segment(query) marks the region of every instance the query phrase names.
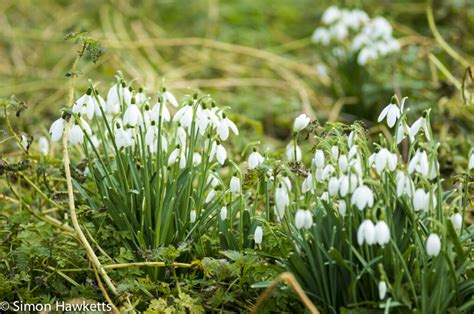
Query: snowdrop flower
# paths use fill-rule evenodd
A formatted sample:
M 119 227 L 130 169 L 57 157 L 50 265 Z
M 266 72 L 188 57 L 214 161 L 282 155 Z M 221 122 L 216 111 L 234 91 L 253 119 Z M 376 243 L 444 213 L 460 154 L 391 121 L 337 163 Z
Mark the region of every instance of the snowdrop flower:
M 171 116 L 169 111 L 166 105 L 162 104 L 159 102 L 157 102 L 152 109 L 150 113 L 150 120 L 154 122 L 158 125 L 160 116 L 161 115 L 162 122 L 163 121 L 167 121 L 168 123 L 171 119 Z
M 327 29 L 323 28 L 318 28 L 313 32 L 312 36 L 312 40 L 314 43 L 318 43 L 323 45 L 325 46 L 329 45 L 329 44 L 331 40 L 331 35 Z
M 310 118 L 305 114 L 301 114 L 295 119 L 293 127 L 293 131 L 295 132 L 299 132 L 307 127 L 310 122 Z
M 82 130 L 80 126 L 76 124 L 75 124 L 71 126 L 69 134 L 69 142 L 74 145 L 75 144 L 83 144 L 83 139 L 84 135 Z
M 292 188 L 291 180 L 286 176 L 284 176 L 280 178 L 281 180 L 281 184 L 282 182 L 283 187 L 285 187 L 288 192 L 290 192 Z
M 216 191 L 213 189 L 211 189 L 206 198 L 205 201 L 206 204 L 211 202 L 214 198 L 216 194 Z
M 323 168 L 325 164 L 325 156 L 323 151 L 318 149 L 317 151 L 316 149 L 315 155 L 313 159 L 313 161 L 314 165 L 318 168 Z
M 427 140 L 430 140 L 431 138 L 427 121 L 423 116 L 413 123 L 413 124 L 409 129 L 408 135 L 409 135 L 411 141 L 413 142 L 417 133 L 422 129 L 424 130 L 425 136 Z
M 356 188 L 358 184 L 358 179 L 356 175 L 352 173 L 353 174 L 348 175 L 344 175 L 340 177 L 339 184 L 340 184 L 339 189 L 339 193 L 341 197 L 345 197 L 350 191 L 352 193 Z
M 395 125 L 396 121 L 400 118 L 401 113 L 400 108 L 395 104 L 391 103 L 385 107 L 380 114 L 378 118 L 378 122 L 380 122 L 384 119 L 386 118 L 387 120 L 387 125 L 391 128 Z
M 49 132 L 51 135 L 51 139 L 53 142 L 57 141 L 61 138 L 64 131 L 65 123 L 67 122 L 62 118 L 60 118 L 53 122 L 53 123 L 50 128 Z
M 378 174 L 381 175 L 384 170 L 387 169 L 391 171 L 395 170 L 397 163 L 397 155 L 393 153 L 392 153 L 385 148 L 382 148 L 375 156 L 375 166 Z
M 422 188 L 418 188 L 415 192 L 413 196 L 413 206 L 415 211 L 424 210 L 424 211 L 428 211 L 429 210 L 430 200 L 430 194 L 429 192 L 425 192 Z
M 120 112 L 121 102 L 121 98 L 125 104 L 130 104 L 132 96 L 128 88 L 126 88 L 126 84 L 124 82 L 118 83 L 113 85 L 109 90 L 107 95 L 106 108 L 109 113 L 115 114 Z
M 263 235 L 263 231 L 261 226 L 257 226 L 254 233 L 254 240 L 257 245 L 260 245 L 262 243 Z
M 374 197 L 373 193 L 371 189 L 365 185 L 360 185 L 354 192 L 352 196 L 351 201 L 352 205 L 356 204 L 356 206 L 359 210 L 363 210 L 366 206 L 370 208 L 373 206 L 374 202 Z
M 49 151 L 49 144 L 48 140 L 45 136 L 41 136 L 38 141 L 39 148 L 40 152 L 44 155 L 48 155 Z
M 223 222 L 227 217 L 227 206 L 226 208 L 225 206 L 221 208 L 220 213 L 220 218 Z
M 341 154 L 338 161 L 338 165 L 340 170 L 344 173 L 347 171 L 348 165 L 348 160 L 346 155 L 345 154 Z
M 217 133 L 221 139 L 223 141 L 227 140 L 229 136 L 229 128 L 235 135 L 239 135 L 238 129 L 235 124 L 231 120 L 227 118 L 225 114 L 224 113 L 222 121 L 221 119 L 217 128 Z
M 329 179 L 328 186 L 328 192 L 330 196 L 334 196 L 338 193 L 340 185 L 340 180 L 336 177 L 332 177 Z
M 470 155 L 469 161 L 468 164 L 468 170 L 473 170 L 474 168 L 474 153 L 473 151 Z
M 92 88 L 89 88 L 86 93 L 78 99 L 75 103 L 72 108 L 72 112 L 75 113 L 79 113 L 85 116 L 87 116 L 88 119 L 92 119 L 95 111 L 95 100 L 93 96 L 91 96 L 92 92 Z
M 193 152 L 193 165 L 196 166 L 200 165 L 202 161 L 202 157 L 201 154 L 195 152 L 194 154 Z
M 310 193 L 313 194 L 314 194 L 315 191 L 314 190 L 313 180 L 311 172 L 309 172 L 307 176 L 303 182 L 302 185 L 302 193 L 312 192 Z
M 339 200 L 338 205 L 338 211 L 341 216 L 345 216 L 347 208 L 346 202 L 343 200 Z
M 358 243 L 360 246 L 366 243 L 370 245 L 374 244 L 376 240 L 375 237 L 375 227 L 371 220 L 367 219 L 363 221 L 359 227 L 357 234 L 357 239 Z
M 235 176 L 233 176 L 230 181 L 230 188 L 229 188 L 231 193 L 237 194 L 241 193 L 241 182 L 239 177 Z
M 293 142 L 291 142 L 287 145 L 286 150 L 286 155 L 288 160 L 291 161 L 301 161 L 302 155 L 302 153 L 300 148 L 298 145 L 294 145 Z M 296 153 L 296 157 L 295 155 Z
M 313 220 L 311 212 L 307 210 L 298 209 L 295 216 L 295 225 L 297 229 L 303 229 L 301 228 L 310 229 L 313 223 Z
M 390 231 L 388 226 L 385 221 L 378 221 L 375 225 L 375 242 L 380 245 L 383 246 L 389 242 L 390 238 Z
M 136 103 L 141 106 L 142 105 L 146 102 L 147 102 L 147 98 L 145 93 L 143 87 L 140 87 L 137 94 L 135 96 Z
M 178 102 L 175 97 L 172 93 L 166 90 L 165 90 L 163 94 L 163 98 L 164 102 L 167 102 L 171 104 L 172 106 L 177 107 L 179 106 Z
M 431 234 L 430 234 L 426 242 L 426 251 L 429 257 L 430 256 L 436 256 L 440 253 L 441 249 L 441 241 L 438 235 L 433 233 Z
M 378 55 L 376 50 L 371 47 L 366 47 L 362 49 L 361 49 L 358 55 L 357 60 L 358 64 L 361 65 L 366 65 L 369 61 L 377 59 Z
M 190 223 L 194 223 L 196 220 L 196 215 L 197 217 L 196 212 L 195 210 L 191 210 L 190 215 Z
M 249 155 L 248 162 L 248 168 L 250 169 L 254 169 L 259 166 L 264 162 L 264 158 L 260 153 L 259 154 L 255 148 L 254 148 L 252 153 Z
M 324 180 L 326 180 L 329 176 L 330 175 L 334 172 L 335 172 L 335 168 L 331 165 L 330 164 L 326 166 L 323 170 L 321 179 Z
M 282 185 L 284 184 L 280 184 L 279 187 L 276 188 L 275 193 L 275 203 L 278 215 L 280 219 L 284 217 L 285 210 L 289 205 L 289 197 L 287 188 Z
M 339 150 L 338 146 L 332 146 L 331 148 L 331 152 L 335 160 L 336 159 L 337 161 L 339 154 Z
M 177 111 L 173 119 L 173 120 L 178 122 L 186 129 L 190 127 L 192 123 L 193 117 L 193 108 L 192 104 L 188 104 L 183 107 Z
M 417 150 L 415 154 L 412 158 L 409 164 L 408 169 L 408 173 L 411 174 L 415 171 L 421 174 L 422 176 L 427 177 L 428 175 L 429 170 L 428 157 L 426 152 L 425 151 Z
M 129 130 L 125 130 L 122 128 L 117 128 L 114 135 L 115 137 L 115 141 L 118 149 L 131 146 L 133 145 L 133 141 L 131 131 Z
M 387 286 L 385 282 L 386 281 L 380 281 L 378 285 L 379 296 L 380 300 L 383 300 L 385 298 L 387 290 Z
M 397 197 L 401 197 L 403 195 L 412 196 L 415 189 L 415 187 L 413 181 L 410 176 L 407 175 L 401 171 L 398 171 L 396 176 L 397 188 Z
M 132 100 L 132 104 L 128 107 L 124 114 L 123 118 L 123 122 L 122 122 L 124 126 L 131 126 L 133 127 L 137 125 L 142 126 L 143 124 L 143 118 L 140 110 L 137 105 L 134 104 L 135 100 Z
M 220 142 L 216 147 L 216 158 L 219 164 L 223 165 L 225 162 L 227 158 L 227 153 L 224 147 Z
M 332 6 L 325 10 L 325 11 L 322 17 L 322 22 L 325 24 L 331 24 L 333 23 L 341 17 L 341 12 L 336 6 Z
M 174 165 L 174 164 L 179 156 L 180 156 L 180 147 L 178 146 L 172 151 L 168 158 L 168 166 L 170 166 Z
M 460 213 L 456 213 L 451 216 L 451 221 L 455 229 L 459 231 L 462 227 L 462 215 Z

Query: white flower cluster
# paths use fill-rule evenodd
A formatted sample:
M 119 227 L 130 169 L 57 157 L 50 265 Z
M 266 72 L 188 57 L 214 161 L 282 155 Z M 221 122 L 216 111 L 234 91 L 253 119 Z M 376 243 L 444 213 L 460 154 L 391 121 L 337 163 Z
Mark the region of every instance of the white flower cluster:
M 357 53 L 357 60 L 360 65 L 366 65 L 370 60 L 375 60 L 390 53 L 400 50 L 400 44 L 392 35 L 392 28 L 389 22 L 385 18 L 378 16 L 371 19 L 366 12 L 356 9 L 355 10 L 341 9 L 331 5 L 324 13 L 322 19 L 323 26 L 317 28 L 314 32 L 312 38 L 313 42 L 326 46 L 333 44 L 339 47 L 335 51 L 342 51 L 346 50 L 350 52 Z M 345 43 L 345 45 L 340 46 L 341 43 Z

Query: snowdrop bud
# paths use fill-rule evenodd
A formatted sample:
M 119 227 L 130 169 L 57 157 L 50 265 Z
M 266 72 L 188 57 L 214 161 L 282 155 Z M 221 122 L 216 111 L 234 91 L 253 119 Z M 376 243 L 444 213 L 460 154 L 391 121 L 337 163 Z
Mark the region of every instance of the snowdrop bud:
M 340 181 L 339 180 L 337 177 L 331 177 L 329 180 L 328 185 L 328 189 L 329 195 L 333 196 L 337 195 L 337 194 L 339 190 Z
M 348 160 L 346 155 L 342 154 L 339 158 L 338 164 L 341 171 L 345 173 L 347 171 L 348 165 Z
M 426 210 L 425 211 L 429 209 L 429 193 L 425 192 L 422 188 L 418 188 L 415 192 L 413 196 L 413 206 L 415 211 L 424 210 Z
M 451 216 L 451 222 L 452 222 L 455 229 L 459 231 L 462 227 L 462 215 L 460 213 L 456 213 Z
M 375 226 L 375 240 L 379 245 L 383 246 L 389 242 L 390 238 L 390 231 L 388 226 L 385 221 L 378 221 Z
M 357 240 L 359 245 L 363 245 L 365 241 L 368 245 L 371 245 L 375 243 L 375 227 L 371 220 L 367 219 L 363 221 L 359 227 L 357 234 Z
M 54 142 L 59 140 L 62 136 L 64 130 L 65 124 L 66 121 L 62 118 L 60 118 L 53 122 L 53 123 L 50 128 L 49 132 L 51 135 L 51 140 Z
M 227 206 L 226 208 L 225 206 L 221 208 L 220 213 L 220 218 L 223 222 L 227 217 Z
M 206 198 L 205 201 L 206 204 L 212 201 L 214 198 L 216 194 L 216 191 L 213 189 L 211 189 Z
M 233 176 L 230 181 L 230 192 L 236 194 L 241 193 L 241 185 L 240 178 Z
M 263 231 L 261 226 L 257 226 L 254 233 L 254 240 L 257 245 L 260 245 L 262 243 L 263 235 Z
M 41 136 L 38 141 L 38 143 L 40 151 L 43 155 L 48 155 L 49 151 L 49 144 L 48 140 L 45 136 Z
M 275 190 L 275 203 L 279 219 L 283 218 L 285 211 L 286 208 L 289 204 L 289 197 L 287 188 L 281 185 Z
M 378 122 L 381 122 L 386 116 L 387 120 L 387 125 L 391 128 L 395 125 L 396 121 L 400 118 L 400 114 L 401 114 L 400 110 L 396 104 L 388 104 L 382 111 L 378 118 Z
M 312 176 L 311 172 L 310 172 L 303 182 L 302 185 L 302 192 L 304 193 L 311 192 L 311 194 L 314 194 L 314 187 L 313 183 Z
M 387 290 L 387 286 L 385 282 L 386 281 L 382 281 L 378 283 L 379 296 L 380 300 L 383 300 L 385 298 Z
M 301 161 L 301 157 L 302 153 L 300 147 L 296 145 L 296 148 L 295 145 L 293 143 L 289 143 L 286 148 L 286 155 L 288 160 L 291 161 Z M 296 153 L 296 157 L 295 155 Z
M 316 150 L 315 155 L 313 160 L 316 167 L 319 168 L 323 168 L 325 163 L 325 159 L 324 152 L 321 150 Z
M 308 125 L 310 121 L 310 118 L 305 114 L 301 114 L 295 119 L 293 129 L 294 132 L 298 132 L 306 128 Z
M 311 212 L 309 210 L 305 210 L 305 219 L 304 228 L 309 229 L 310 229 L 313 224 L 313 218 Z
M 431 233 L 433 234 L 430 234 L 426 242 L 426 251 L 429 256 L 436 256 L 440 253 L 441 249 L 441 242 L 439 237 L 437 234 Z
M 255 147 L 253 151 L 249 156 L 248 161 L 248 168 L 250 169 L 254 169 L 260 165 L 264 162 L 264 157 L 256 151 Z
M 226 159 L 227 159 L 227 154 L 225 149 L 223 145 L 222 144 L 218 144 L 216 150 L 216 158 L 219 163 L 219 164 L 223 165 L 224 164 Z
M 172 166 L 176 161 L 176 160 L 178 157 L 180 152 L 179 148 L 176 148 L 176 149 L 172 151 L 168 159 L 168 166 Z
M 80 126 L 75 124 L 71 126 L 70 131 L 69 138 L 69 142 L 74 145 L 75 144 L 83 144 L 83 137 L 84 135 L 82 130 Z
M 193 209 L 190 213 L 190 223 L 194 223 L 196 220 L 196 211 L 194 210 Z
M 306 218 L 305 210 L 299 209 L 298 209 L 295 216 L 295 225 L 297 229 L 300 229 L 304 227 L 305 226 L 305 222 Z
M 343 200 L 339 200 L 338 205 L 338 209 L 339 213 L 341 216 L 345 216 L 347 208 L 346 202 Z
M 366 207 L 372 207 L 374 203 L 374 197 L 373 193 L 371 189 L 365 185 L 360 185 L 354 192 L 352 196 L 351 201 L 352 205 L 356 204 L 356 206 L 359 210 L 363 210 Z
M 468 166 L 468 170 L 473 170 L 474 168 L 474 152 L 472 152 L 469 159 Z
M 196 166 L 200 165 L 202 161 L 202 157 L 201 154 L 197 153 L 193 153 L 193 165 Z

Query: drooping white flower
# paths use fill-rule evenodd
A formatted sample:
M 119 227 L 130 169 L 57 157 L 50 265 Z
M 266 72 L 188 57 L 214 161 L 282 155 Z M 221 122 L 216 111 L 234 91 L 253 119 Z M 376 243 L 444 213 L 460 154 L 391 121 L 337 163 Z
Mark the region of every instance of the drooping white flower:
M 429 192 L 425 192 L 422 188 L 418 188 L 415 192 L 413 196 L 413 206 L 415 211 L 423 210 L 426 211 L 429 209 L 429 198 L 430 194 Z
M 381 122 L 386 116 L 387 120 L 387 125 L 391 128 L 395 125 L 396 121 L 400 118 L 401 111 L 400 113 L 400 108 L 395 104 L 390 103 L 390 104 L 385 107 L 380 114 L 378 118 L 378 122 Z
M 341 17 L 341 12 L 338 7 L 334 6 L 330 6 L 332 7 L 327 8 L 324 13 L 322 17 L 322 22 L 325 24 L 331 24 L 333 23 Z
M 212 201 L 214 198 L 216 194 L 216 191 L 213 189 L 211 189 L 206 197 L 205 202 L 206 204 Z
M 374 202 L 374 197 L 373 192 L 370 188 L 365 185 L 362 184 L 355 190 L 352 196 L 351 201 L 352 205 L 356 204 L 356 207 L 360 210 L 362 210 L 367 207 L 371 208 L 373 206 Z
M 132 135 L 130 130 L 125 130 L 122 128 L 117 128 L 114 135 L 117 148 L 119 149 L 131 146 L 133 145 L 133 140 Z
M 369 245 L 371 245 L 375 243 L 375 227 L 372 221 L 368 219 L 365 219 L 361 224 L 358 229 L 357 235 L 357 239 L 358 243 L 360 246 L 364 244 L 365 243 Z
M 177 107 L 179 106 L 179 104 L 177 100 L 174 95 L 170 92 L 169 91 L 165 91 L 163 94 L 163 99 L 165 104 L 167 102 L 171 104 L 172 106 Z
M 338 164 L 340 171 L 342 171 L 344 174 L 347 171 L 348 167 L 348 159 L 346 155 L 345 154 L 341 154 L 339 157 Z
M 257 226 L 254 233 L 254 240 L 257 245 L 260 245 L 262 243 L 263 235 L 263 230 L 261 226 Z
M 349 174 L 351 175 L 344 175 L 340 177 L 339 182 L 340 186 L 339 187 L 339 193 L 341 197 L 345 197 L 348 193 L 351 193 L 357 188 L 359 179 L 357 177 L 354 173 Z
M 40 152 L 44 155 L 48 155 L 49 151 L 49 144 L 48 140 L 45 136 L 41 136 L 38 141 L 39 148 Z
M 315 155 L 313 159 L 313 162 L 317 169 L 318 168 L 323 168 L 325 164 L 325 156 L 323 151 L 318 149 L 317 151 L 316 149 Z
M 429 257 L 430 256 L 436 256 L 440 253 L 441 249 L 441 241 L 438 235 L 434 233 L 431 233 L 428 238 L 426 242 L 426 251 Z
M 227 140 L 229 136 L 229 128 L 235 135 L 239 135 L 238 129 L 234 122 L 233 122 L 229 119 L 224 114 L 223 117 L 224 118 L 219 121 L 219 125 L 217 128 L 217 133 L 221 139 L 223 141 Z
M 152 109 L 150 113 L 150 120 L 155 122 L 156 125 L 158 125 L 160 116 L 161 115 L 162 122 L 163 121 L 167 121 L 168 123 L 171 119 L 171 116 L 169 111 L 165 104 L 161 104 L 160 102 L 157 102 Z
M 196 217 L 197 215 L 195 210 L 191 210 L 190 215 L 190 223 L 194 223 L 196 221 Z
M 332 146 L 331 148 L 331 152 L 334 159 L 337 160 L 339 155 L 339 150 L 338 146 Z
M 78 113 L 84 116 L 87 116 L 88 119 L 92 119 L 95 112 L 95 106 L 96 106 L 94 97 L 90 95 L 92 94 L 92 88 L 89 88 L 86 94 L 85 94 L 78 99 L 74 104 L 72 108 L 72 112 L 78 114 Z
M 142 126 L 143 124 L 143 119 L 142 114 L 140 110 L 137 105 L 133 104 L 131 104 L 127 109 L 124 114 L 123 118 L 123 122 L 122 122 L 124 126 L 131 126 L 133 127 L 139 125 L 137 126 Z
M 253 152 L 249 155 L 248 162 L 248 168 L 250 169 L 254 169 L 260 165 L 264 162 L 264 158 L 261 154 L 257 152 L 255 148 L 254 148 Z
M 378 221 L 375 225 L 375 239 L 376 243 L 382 246 L 383 246 L 389 242 L 390 238 L 390 231 L 388 226 L 385 221 Z
M 275 193 L 275 203 L 278 215 L 278 216 L 281 220 L 284 216 L 285 210 L 289 205 L 289 197 L 287 188 L 282 185 L 284 184 L 280 184 L 280 186 L 276 188 Z
M 301 228 L 310 229 L 313 223 L 313 220 L 311 212 L 307 210 L 298 209 L 295 216 L 295 225 L 297 229 L 303 229 Z
M 307 127 L 310 122 L 310 118 L 305 114 L 301 114 L 295 119 L 293 127 L 293 131 L 295 132 L 299 132 Z
M 313 177 L 311 172 L 309 172 L 307 176 L 303 182 L 302 185 L 302 193 L 312 192 L 311 193 L 311 194 L 315 194 L 314 193 Z
M 397 197 L 401 197 L 402 195 L 406 195 L 410 197 L 412 196 L 415 190 L 414 182 L 413 181 L 410 176 L 407 175 L 403 172 L 398 170 L 396 178 L 397 188 Z
M 186 105 L 177 111 L 173 118 L 173 121 L 176 121 L 180 123 L 182 127 L 186 128 L 186 129 L 190 127 L 192 123 L 193 119 L 193 106 L 190 104 L 186 104 Z
M 382 148 L 375 156 L 375 166 L 378 174 L 381 175 L 384 170 L 394 171 L 397 165 L 397 155 L 393 153 L 392 153 L 385 148 Z
M 229 189 L 231 193 L 237 194 L 241 193 L 241 182 L 239 177 L 235 176 L 233 176 L 230 181 Z
M 383 300 L 385 298 L 387 290 L 387 286 L 385 282 L 386 281 L 380 281 L 378 285 L 379 296 L 380 300 Z
M 341 216 L 345 216 L 347 210 L 347 206 L 345 201 L 343 200 L 339 200 L 338 205 L 338 211 Z
M 220 218 L 223 222 L 227 217 L 227 207 L 225 206 L 223 206 L 220 211 Z
M 415 171 L 425 177 L 428 177 L 429 167 L 428 157 L 426 151 L 417 150 L 416 152 L 410 161 L 409 165 L 408 166 L 408 173 L 411 174 Z
M 451 221 L 455 229 L 459 231 L 462 227 L 463 219 L 461 214 L 460 213 L 456 213 L 451 216 Z
M 428 123 L 424 117 L 421 117 L 413 123 L 413 125 L 409 128 L 409 132 L 408 133 L 411 141 L 413 142 L 417 133 L 422 129 L 424 132 L 426 139 L 429 140 L 431 139 Z
M 170 166 L 174 165 L 174 164 L 179 156 L 180 156 L 180 149 L 181 148 L 177 147 L 171 153 L 168 158 L 168 166 Z
M 196 166 L 200 165 L 202 161 L 202 155 L 196 152 L 194 153 L 193 154 L 193 165 Z
M 326 165 L 322 173 L 321 179 L 324 180 L 326 180 L 333 172 L 334 174 L 335 169 L 332 165 L 328 164 L 329 165 Z
M 227 154 L 226 150 L 222 144 L 220 142 L 216 147 L 216 158 L 219 164 L 223 165 L 225 162 L 227 158 Z
M 53 123 L 50 128 L 49 132 L 51 135 L 51 139 L 53 142 L 57 141 L 61 138 L 64 131 L 65 123 L 66 121 L 62 118 L 60 118 L 53 122 Z
M 281 179 L 282 186 L 285 187 L 288 192 L 290 192 L 292 188 L 292 184 L 290 179 L 286 176 L 283 176 L 279 179 Z
M 331 177 L 328 182 L 328 192 L 330 196 L 336 196 L 339 191 L 340 182 L 339 178 L 335 177 Z
M 76 124 L 75 124 L 71 126 L 69 133 L 69 142 L 74 145 L 75 144 L 83 144 L 83 143 L 84 134 L 80 126 Z
M 289 161 L 301 161 L 302 155 L 302 153 L 300 147 L 297 145 L 293 145 L 295 144 L 291 142 L 287 145 L 286 150 L 286 156 Z
M 131 104 L 131 99 L 132 97 L 130 92 L 125 83 L 121 82 L 123 83 L 118 83 L 113 85 L 109 90 L 107 95 L 106 108 L 107 112 L 114 114 L 120 112 L 121 104 L 121 100 L 127 105 Z

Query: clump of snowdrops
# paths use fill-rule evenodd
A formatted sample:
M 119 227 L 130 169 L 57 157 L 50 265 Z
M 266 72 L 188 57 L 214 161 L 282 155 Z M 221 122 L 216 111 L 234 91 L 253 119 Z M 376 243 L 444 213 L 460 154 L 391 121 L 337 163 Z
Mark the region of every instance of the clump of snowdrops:
M 430 127 L 429 110 L 410 124 L 406 100 L 393 97 L 391 103 L 385 107 L 377 120 L 385 123 L 393 132 L 388 138 L 380 134 L 378 142 L 370 143 L 361 124 L 357 123 L 351 126 L 334 123 L 319 127 L 314 130 L 314 148 L 310 163 L 305 165 L 299 142 L 307 141 L 308 135 L 300 136 L 307 128 L 314 129 L 308 116 L 301 115 L 294 122 L 294 136 L 286 151 L 289 169 L 271 178 L 274 198 L 273 206 L 276 214 L 276 220 L 281 222 L 288 237 L 292 239 L 295 247 L 289 258 L 282 256 L 287 267 L 296 277 L 312 300 L 326 312 L 338 312 L 343 308 L 371 307 L 402 312 L 417 310 L 425 313 L 444 312 L 454 309 L 465 311 L 473 307 L 472 293 L 474 286 L 472 271 L 473 228 L 464 226 L 464 215 L 469 203 L 469 172 L 474 169 L 472 152 L 465 173 L 460 175 L 455 186 L 443 187 L 437 156 L 438 144 L 435 140 Z M 256 233 L 255 238 L 261 239 L 262 235 Z

